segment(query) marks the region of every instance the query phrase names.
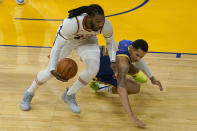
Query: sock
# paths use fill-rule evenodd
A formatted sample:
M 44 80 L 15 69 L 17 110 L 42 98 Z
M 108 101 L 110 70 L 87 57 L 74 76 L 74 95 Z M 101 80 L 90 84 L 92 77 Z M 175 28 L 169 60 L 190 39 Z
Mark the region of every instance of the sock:
M 67 93 L 69 95 L 75 94 L 78 90 L 84 86 L 84 84 L 82 84 L 78 79 L 73 85 L 71 88 L 70 87 Z
M 34 93 L 39 86 L 39 84 L 38 86 L 35 80 L 34 80 L 31 85 L 27 90 L 28 92 L 33 93 Z

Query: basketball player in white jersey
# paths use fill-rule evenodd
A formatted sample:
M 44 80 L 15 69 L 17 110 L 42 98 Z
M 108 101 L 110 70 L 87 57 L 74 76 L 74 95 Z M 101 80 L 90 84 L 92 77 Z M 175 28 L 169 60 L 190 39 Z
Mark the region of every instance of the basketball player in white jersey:
M 60 27 L 55 40 L 54 45 L 51 51 L 49 64 L 47 68 L 39 72 L 36 77 L 32 84 L 25 92 L 20 104 L 20 108 L 25 111 L 30 109 L 30 104 L 33 97 L 35 91 L 39 86 L 43 84 L 52 77 L 56 77 L 58 80 L 67 81 L 61 78 L 60 74 L 58 74 L 56 70 L 56 66 L 59 60 L 68 56 L 73 49 L 75 49 L 83 62 L 86 66 L 85 70 L 81 72 L 79 77 L 72 86 L 63 93 L 62 98 L 64 102 L 68 104 L 69 109 L 73 112 L 80 113 L 80 108 L 79 108 L 75 99 L 75 95 L 78 90 L 88 84 L 96 75 L 99 69 L 100 61 L 100 50 L 98 45 L 98 41 L 96 35 L 99 34 L 103 34 L 107 44 L 107 47 L 110 58 L 112 68 L 115 69 L 116 45 L 113 36 L 113 29 L 111 23 L 105 18 L 103 9 L 98 5 L 94 4 L 89 6 L 83 6 L 69 11 L 69 16 L 65 19 Z
M 26 1 L 24 0 L 15 0 L 18 5 L 19 3 L 19 5 L 24 3 Z M 1 3 L 2 0 L 0 0 Z

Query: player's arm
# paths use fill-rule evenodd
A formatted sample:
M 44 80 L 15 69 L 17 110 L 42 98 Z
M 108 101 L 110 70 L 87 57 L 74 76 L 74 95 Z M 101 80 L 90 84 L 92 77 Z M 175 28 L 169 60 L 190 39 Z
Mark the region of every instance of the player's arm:
M 113 28 L 111 23 L 106 19 L 105 18 L 105 23 L 102 30 L 102 33 L 105 39 L 107 46 L 108 53 L 110 58 L 111 63 L 111 67 L 115 72 L 116 68 L 115 62 L 116 60 L 116 45 L 113 34 Z
M 117 56 L 116 59 L 116 61 L 118 72 L 117 78 L 118 84 L 117 92 L 119 93 L 121 100 L 121 102 L 128 115 L 130 119 L 136 123 L 137 123 L 137 125 L 141 127 L 145 127 L 145 124 L 138 119 L 134 114 L 132 111 L 129 100 L 128 95 L 126 88 L 127 79 L 126 76 L 128 72 L 130 67 L 129 62 L 127 57 L 121 56 Z
M 128 74 L 131 75 L 133 75 L 139 72 L 139 68 L 137 68 L 134 64 L 130 63 L 130 66 Z
M 160 82 L 161 81 L 159 81 L 153 76 L 148 67 L 143 58 L 141 59 L 137 62 L 136 61 L 136 66 L 143 71 L 150 80 L 151 80 L 152 84 L 154 84 L 158 86 L 159 86 L 161 92 L 163 90 L 162 86 Z
M 59 59 L 60 53 L 63 47 L 68 40 L 68 38 L 72 35 L 77 32 L 78 27 L 77 22 L 75 18 L 71 19 L 65 19 L 63 23 L 58 31 L 58 33 L 56 37 L 57 37 L 52 48 L 50 56 L 49 66 L 51 74 L 57 78 L 57 79 L 63 81 L 67 81 L 63 79 L 62 79 L 60 74 L 58 74 L 58 72 L 56 70 L 57 63 Z
M 51 74 L 55 77 L 57 77 L 55 78 L 61 81 L 66 82 L 66 80 L 62 79 L 60 74 L 56 71 L 56 66 L 59 58 L 60 52 L 62 48 L 64 45 L 64 43 L 62 42 L 56 42 L 56 43 L 53 47 L 51 51 L 49 65 Z

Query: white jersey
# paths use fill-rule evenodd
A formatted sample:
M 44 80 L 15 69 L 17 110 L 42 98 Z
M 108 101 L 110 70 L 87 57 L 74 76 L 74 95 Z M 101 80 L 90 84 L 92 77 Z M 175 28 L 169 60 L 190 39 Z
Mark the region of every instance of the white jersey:
M 60 28 L 60 33 L 62 36 L 63 37 L 67 40 L 80 40 L 78 41 L 85 39 L 87 39 L 88 37 L 97 36 L 95 35 L 100 34 L 102 33 L 106 39 L 107 38 L 108 38 L 112 36 L 113 34 L 113 29 L 111 24 L 105 17 L 105 22 L 103 27 L 102 30 L 96 31 L 97 32 L 93 31 L 90 32 L 84 29 L 84 22 L 86 18 L 86 14 L 81 14 L 83 15 L 71 18 L 66 18 Z
M 50 63 L 50 70 L 52 70 L 56 69 L 56 65 L 60 56 L 60 53 L 64 46 L 64 49 L 65 47 L 67 51 L 62 51 L 66 56 L 73 48 L 71 50 L 71 46 L 79 46 L 87 44 L 97 44 L 97 39 L 96 35 L 99 34 L 103 34 L 103 35 L 105 39 L 106 40 L 108 53 L 111 61 L 115 61 L 116 57 L 116 44 L 114 40 L 113 33 L 113 29 L 111 24 L 105 17 L 105 22 L 102 29 L 98 31 L 88 31 L 84 29 L 84 23 L 87 13 L 86 15 L 85 13 L 81 15 L 76 17 L 70 18 L 66 18 L 63 22 L 61 26 L 59 28 L 58 33 L 51 52 Z M 60 36 L 62 39 L 62 40 L 59 38 Z M 67 46 L 64 45 L 66 44 Z

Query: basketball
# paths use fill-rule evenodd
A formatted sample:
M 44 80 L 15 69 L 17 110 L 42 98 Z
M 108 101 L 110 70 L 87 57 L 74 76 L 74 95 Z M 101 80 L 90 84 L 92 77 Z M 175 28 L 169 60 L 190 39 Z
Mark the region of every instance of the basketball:
M 68 80 L 72 78 L 77 74 L 78 68 L 77 64 L 73 59 L 67 58 L 63 58 L 65 59 L 60 60 L 57 65 L 57 71 L 60 75 L 61 73 L 61 77 L 66 80 Z

